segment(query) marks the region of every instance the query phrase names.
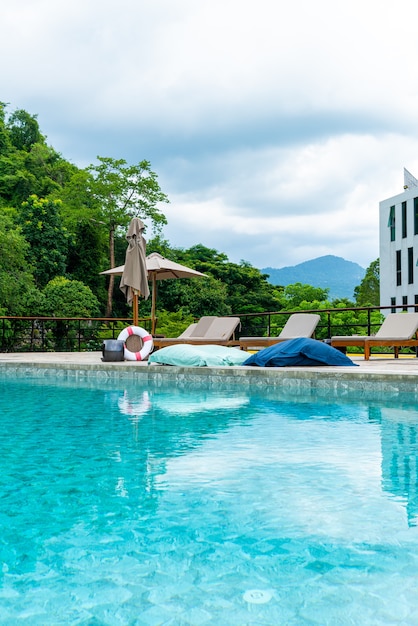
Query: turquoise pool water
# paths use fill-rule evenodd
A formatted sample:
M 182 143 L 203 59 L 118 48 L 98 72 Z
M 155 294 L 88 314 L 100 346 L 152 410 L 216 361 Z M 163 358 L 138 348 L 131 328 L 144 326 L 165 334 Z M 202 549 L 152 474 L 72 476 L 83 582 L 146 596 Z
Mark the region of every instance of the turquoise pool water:
M 0 623 L 38 625 L 233 626 L 418 624 L 418 409 L 407 396 L 381 404 L 360 399 L 306 396 L 295 397 L 277 392 L 248 393 L 236 389 L 218 392 L 116 383 L 77 384 L 0 379 Z

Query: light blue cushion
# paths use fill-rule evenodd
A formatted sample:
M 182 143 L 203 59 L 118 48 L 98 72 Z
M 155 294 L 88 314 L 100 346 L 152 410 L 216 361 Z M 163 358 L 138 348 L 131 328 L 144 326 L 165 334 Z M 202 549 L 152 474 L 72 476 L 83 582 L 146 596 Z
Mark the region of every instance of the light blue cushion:
M 241 365 L 248 357 L 248 353 L 239 349 L 222 346 L 212 345 L 175 344 L 158 350 L 150 355 L 148 359 L 148 364 L 158 364 L 199 367 L 208 366 L 228 366 Z

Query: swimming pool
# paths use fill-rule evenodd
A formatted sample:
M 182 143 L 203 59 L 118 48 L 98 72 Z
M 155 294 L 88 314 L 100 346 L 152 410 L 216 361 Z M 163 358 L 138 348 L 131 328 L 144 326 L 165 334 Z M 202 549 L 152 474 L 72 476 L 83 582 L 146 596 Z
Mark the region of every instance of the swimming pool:
M 353 393 L 340 400 L 331 393 L 296 395 L 276 389 L 250 392 L 237 386 L 217 391 L 129 381 L 81 382 L 23 379 L 0 378 L 0 527 L 0 622 L 5 624 L 162 625 L 357 625 L 418 623 L 418 413 L 416 402 L 406 394 L 382 403 L 360 398 Z

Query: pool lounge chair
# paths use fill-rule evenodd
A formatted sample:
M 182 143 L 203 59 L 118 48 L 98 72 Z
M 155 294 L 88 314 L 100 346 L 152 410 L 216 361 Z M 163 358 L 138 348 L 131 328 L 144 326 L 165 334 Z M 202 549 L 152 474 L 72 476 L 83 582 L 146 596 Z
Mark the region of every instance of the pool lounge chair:
M 417 335 L 418 327 L 418 313 L 390 313 L 386 318 L 382 324 L 376 335 L 368 336 L 355 335 L 349 336 L 335 336 L 331 337 L 331 346 L 338 348 L 339 347 L 357 346 L 364 349 L 364 356 L 365 360 L 369 360 L 371 353 L 371 348 L 379 346 L 393 347 L 395 358 L 398 358 L 400 347 L 418 347 L 418 341 Z
M 154 337 L 154 343 L 165 339 L 170 342 L 174 343 L 178 340 L 191 337 L 195 335 L 200 336 L 204 335 L 207 331 L 212 322 L 215 320 L 216 316 L 203 316 L 199 321 L 191 324 L 176 338 L 166 338 L 163 336 L 158 336 Z
M 316 314 L 296 313 L 290 316 L 282 330 L 277 337 L 240 337 L 239 344 L 241 349 L 246 350 L 257 349 L 267 347 L 283 341 L 299 338 L 309 338 L 313 337 L 316 328 L 320 320 L 320 315 Z
M 197 325 L 197 323 L 191 323 L 179 336 L 179 338 L 190 337 L 191 335 L 194 331 Z
M 240 323 L 240 318 L 236 317 L 225 317 L 207 316 L 201 318 L 197 324 L 188 333 L 188 329 L 176 338 L 155 338 L 154 343 L 155 348 L 160 348 L 178 344 L 192 344 L 197 345 L 212 344 L 228 346 L 238 346 L 240 341 L 234 338 L 234 334 Z

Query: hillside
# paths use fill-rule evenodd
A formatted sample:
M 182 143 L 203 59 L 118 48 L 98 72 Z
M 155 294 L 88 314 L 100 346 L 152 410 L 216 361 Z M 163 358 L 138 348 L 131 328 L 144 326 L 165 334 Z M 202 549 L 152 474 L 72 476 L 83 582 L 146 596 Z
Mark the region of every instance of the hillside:
M 344 298 L 353 299 L 354 288 L 359 285 L 364 277 L 366 270 L 356 263 L 348 261 L 340 257 L 331 255 L 327 255 L 293 266 L 278 268 L 267 267 L 260 270 L 264 273 L 269 274 L 269 282 L 272 284 L 285 286 L 296 283 L 308 284 L 316 287 L 329 288 L 329 299 Z

